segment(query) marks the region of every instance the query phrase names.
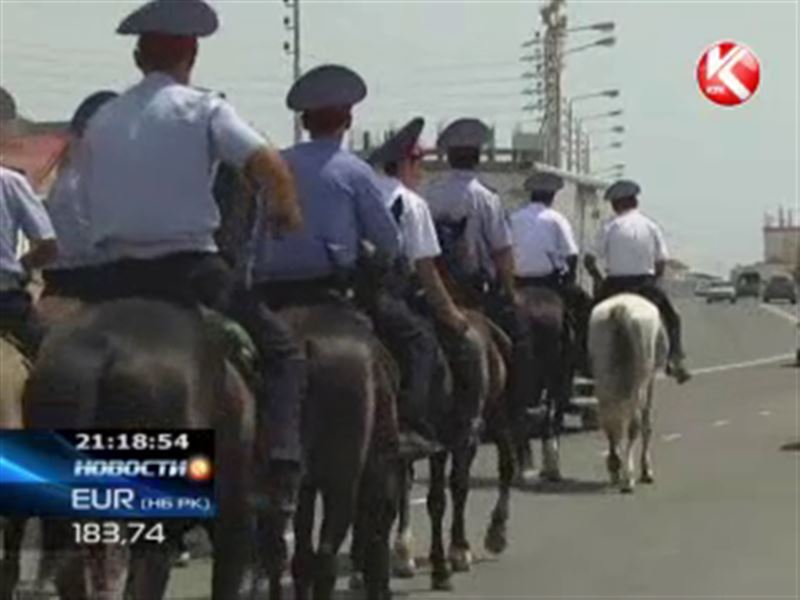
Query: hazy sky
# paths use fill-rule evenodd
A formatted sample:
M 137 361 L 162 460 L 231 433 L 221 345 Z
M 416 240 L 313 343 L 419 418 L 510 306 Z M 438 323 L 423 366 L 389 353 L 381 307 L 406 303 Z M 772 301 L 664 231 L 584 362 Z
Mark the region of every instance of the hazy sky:
M 737 262 L 762 258 L 761 224 L 764 210 L 797 205 L 798 2 L 604 1 L 567 2 L 570 26 L 613 20 L 617 25 L 618 46 L 568 55 L 565 88 L 570 96 L 618 86 L 623 95 L 618 100 L 589 100 L 576 104 L 576 113 L 586 115 L 620 107 L 626 112 L 619 122 L 627 128 L 622 149 L 594 155 L 593 167 L 625 162 L 627 174 L 642 183 L 644 208 L 666 228 L 674 253 L 698 267 L 722 271 Z M 303 66 L 336 61 L 357 68 L 369 83 L 370 95 L 357 110 L 357 128 L 382 128 L 420 114 L 429 118 L 427 141 L 431 142 L 438 122 L 469 114 L 496 124 L 503 144 L 515 123 L 523 121 L 521 42 L 540 26 L 539 2 L 472 1 L 302 1 Z M 120 88 L 137 80 L 130 56 L 133 39 L 113 35 L 117 23 L 137 1 L 0 0 L 0 81 L 14 93 L 24 113 L 39 119 L 66 119 L 85 95 L 100 87 Z M 283 103 L 291 72 L 291 60 L 283 54 L 282 45 L 289 36 L 281 21 L 289 12 L 280 0 L 217 0 L 223 25 L 218 35 L 202 43 L 196 84 L 226 91 L 241 113 L 282 146 L 291 142 L 291 118 Z M 759 92 L 745 105 L 731 109 L 713 105 L 700 94 L 693 72 L 704 47 L 723 38 L 748 44 L 761 61 L 762 77 Z M 573 33 L 567 47 L 597 39 L 594 33 Z M 609 121 L 595 121 L 596 130 L 615 124 Z M 597 136 L 597 145 L 612 138 Z

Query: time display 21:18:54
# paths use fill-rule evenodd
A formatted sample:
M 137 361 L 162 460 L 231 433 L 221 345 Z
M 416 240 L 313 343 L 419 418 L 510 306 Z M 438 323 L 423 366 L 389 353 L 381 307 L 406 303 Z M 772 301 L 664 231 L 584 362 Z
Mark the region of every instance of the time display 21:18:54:
M 94 433 L 75 433 L 76 450 L 83 451 L 103 451 L 107 450 L 128 451 L 151 451 L 155 450 L 166 451 L 174 449 L 189 450 L 189 434 L 185 432 L 127 432 L 103 433 L 98 432 Z

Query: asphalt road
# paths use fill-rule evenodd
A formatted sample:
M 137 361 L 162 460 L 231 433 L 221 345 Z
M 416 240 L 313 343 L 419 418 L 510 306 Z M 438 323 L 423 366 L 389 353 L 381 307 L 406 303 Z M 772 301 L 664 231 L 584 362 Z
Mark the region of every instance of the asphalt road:
M 493 448 L 482 448 L 475 471 L 475 488 L 469 502 L 469 531 L 477 560 L 471 572 L 457 576 L 452 598 L 518 599 L 537 598 L 798 598 L 799 479 L 800 452 L 788 448 L 800 441 L 798 425 L 798 370 L 789 364 L 797 343 L 794 307 L 763 308 L 754 302 L 710 306 L 691 300 L 681 302 L 687 348 L 697 377 L 682 388 L 670 381 L 661 381 L 657 388 L 654 450 L 655 486 L 639 486 L 633 495 L 623 496 L 605 485 L 604 443 L 600 432 L 567 435 L 562 442 L 562 469 L 567 481 L 556 485 L 536 485 L 514 492 L 510 528 L 510 547 L 501 558 L 488 557 L 480 545 L 494 499 L 495 460 Z M 423 564 L 416 579 L 392 582 L 400 597 L 441 599 L 449 595 L 429 592 L 429 577 L 422 558 L 427 555 L 428 527 L 423 503 L 418 500 L 413 512 L 417 554 Z M 206 559 L 195 559 L 188 568 L 173 571 L 170 598 L 207 598 L 210 565 Z M 343 577 L 341 598 L 359 598 L 348 591 Z M 420 484 L 413 495 L 421 499 L 426 491 Z

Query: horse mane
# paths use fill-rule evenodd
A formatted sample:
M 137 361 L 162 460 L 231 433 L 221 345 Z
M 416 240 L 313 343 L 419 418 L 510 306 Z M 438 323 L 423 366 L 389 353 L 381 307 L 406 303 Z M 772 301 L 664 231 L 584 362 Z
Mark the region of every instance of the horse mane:
M 245 176 L 236 168 L 226 163 L 221 163 L 218 168 L 212 188 L 212 192 L 220 214 L 220 225 L 215 234 L 215 240 L 221 254 L 228 264 L 235 268 L 248 258 L 245 256 L 257 217 L 257 194 Z

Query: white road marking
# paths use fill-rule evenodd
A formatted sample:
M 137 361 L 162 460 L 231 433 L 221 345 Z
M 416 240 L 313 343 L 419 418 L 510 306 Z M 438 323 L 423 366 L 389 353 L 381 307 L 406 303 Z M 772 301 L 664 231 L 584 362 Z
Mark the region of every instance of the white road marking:
M 410 505 L 413 506 L 418 506 L 425 505 L 426 503 L 426 498 L 414 498 L 410 500 Z
M 794 354 L 783 354 L 763 358 L 740 362 L 714 366 L 695 369 L 691 369 L 693 375 L 703 375 L 740 369 L 777 363 L 793 359 Z M 659 378 L 665 378 L 666 376 L 662 374 Z
M 666 442 L 671 442 L 682 438 L 684 436 L 680 433 L 671 433 L 673 434 L 662 435 L 662 440 Z
M 762 416 L 766 417 L 771 415 L 772 414 L 771 411 L 767 410 L 763 410 L 759 412 L 759 415 Z
M 800 322 L 800 317 L 798 314 L 798 310 L 797 305 L 792 305 L 794 315 L 776 306 L 766 303 L 759 304 L 760 308 L 766 311 L 782 318 L 796 324 L 796 323 Z
M 731 423 L 729 422 L 731 421 L 724 419 L 720 419 L 722 420 L 718 420 L 713 423 L 712 424 L 713 427 L 721 427 L 726 426 Z

